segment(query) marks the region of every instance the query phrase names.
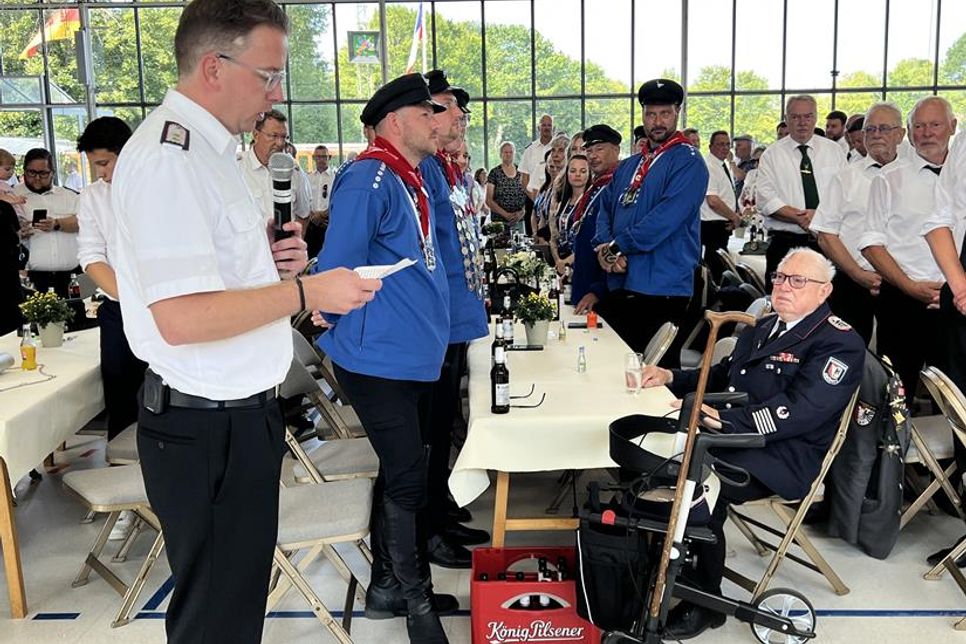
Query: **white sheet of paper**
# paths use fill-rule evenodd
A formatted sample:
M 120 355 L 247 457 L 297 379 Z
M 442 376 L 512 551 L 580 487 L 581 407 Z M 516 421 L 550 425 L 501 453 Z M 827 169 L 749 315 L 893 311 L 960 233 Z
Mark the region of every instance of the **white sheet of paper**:
M 361 266 L 354 269 L 361 277 L 368 279 L 383 279 L 394 273 L 416 264 L 415 260 L 409 258 L 405 258 L 392 265 L 383 265 Z

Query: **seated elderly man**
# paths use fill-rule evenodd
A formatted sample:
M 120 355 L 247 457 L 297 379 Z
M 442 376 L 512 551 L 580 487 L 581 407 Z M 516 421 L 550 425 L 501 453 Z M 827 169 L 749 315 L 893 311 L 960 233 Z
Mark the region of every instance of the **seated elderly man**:
M 748 393 L 748 405 L 719 411 L 705 406 L 704 425 L 728 433 L 759 433 L 766 437 L 765 448 L 717 450 L 716 457 L 747 470 L 752 478 L 746 487 L 734 487 L 722 481 L 721 492 L 709 526 L 718 540 L 713 544 L 692 544 L 697 569 L 686 571 L 687 578 L 706 591 L 719 594 L 725 558 L 724 525 L 728 505 L 778 495 L 789 500 L 804 496 L 818 472 L 846 405 L 861 381 L 865 352 L 864 340 L 846 323 L 833 315 L 825 301 L 831 292 L 834 266 L 820 254 L 807 248 L 794 248 L 782 260 L 773 276 L 772 304 L 777 314 L 766 317 L 740 335 L 733 354 L 710 370 L 707 392 L 739 391 Z M 674 639 L 685 639 L 722 625 L 726 616 L 683 602 L 670 612 L 666 634 Z M 698 371 L 668 370 L 648 365 L 643 372 L 642 387 L 667 386 L 679 397 L 696 390 Z

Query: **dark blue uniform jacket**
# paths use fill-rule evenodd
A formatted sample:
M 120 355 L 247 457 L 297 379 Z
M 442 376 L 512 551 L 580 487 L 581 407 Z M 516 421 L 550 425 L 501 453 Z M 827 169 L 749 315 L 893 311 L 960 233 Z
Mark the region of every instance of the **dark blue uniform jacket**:
M 777 322 L 777 315 L 767 316 L 741 334 L 732 356 L 711 368 L 707 388 L 708 392 L 741 391 L 749 394 L 749 404 L 743 407 L 721 410 L 721 417 L 726 433 L 760 433 L 766 437 L 766 446 L 760 449 L 718 450 L 717 455 L 727 462 L 742 467 L 783 498 L 796 499 L 804 496 L 818 472 L 838 425 L 842 413 L 862 379 L 865 354 L 863 339 L 824 304 L 779 338 L 762 347 Z M 696 389 L 699 370 L 675 370 L 671 390 L 680 397 Z

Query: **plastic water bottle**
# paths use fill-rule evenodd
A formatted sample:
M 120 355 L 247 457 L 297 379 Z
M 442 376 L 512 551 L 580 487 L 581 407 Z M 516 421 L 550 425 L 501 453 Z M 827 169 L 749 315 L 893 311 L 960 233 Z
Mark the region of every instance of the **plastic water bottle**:
M 587 363 L 585 350 L 585 346 L 580 346 L 578 355 L 577 370 L 578 373 L 585 373 L 587 369 Z

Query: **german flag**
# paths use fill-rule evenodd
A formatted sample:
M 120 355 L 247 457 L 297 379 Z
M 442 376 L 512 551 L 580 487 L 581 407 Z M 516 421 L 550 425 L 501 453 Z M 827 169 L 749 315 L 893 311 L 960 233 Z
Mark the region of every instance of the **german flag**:
M 19 59 L 23 60 L 34 56 L 40 49 L 43 43 L 72 38 L 73 34 L 80 28 L 79 10 L 75 8 L 59 9 L 51 12 L 43 28 L 43 33 L 39 30 L 20 54 Z

